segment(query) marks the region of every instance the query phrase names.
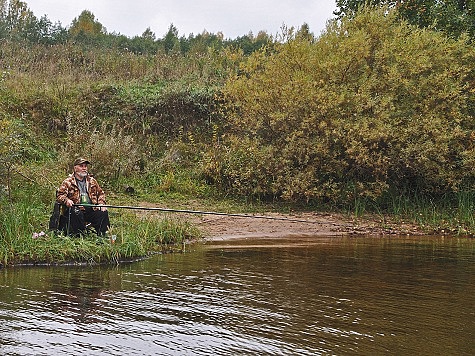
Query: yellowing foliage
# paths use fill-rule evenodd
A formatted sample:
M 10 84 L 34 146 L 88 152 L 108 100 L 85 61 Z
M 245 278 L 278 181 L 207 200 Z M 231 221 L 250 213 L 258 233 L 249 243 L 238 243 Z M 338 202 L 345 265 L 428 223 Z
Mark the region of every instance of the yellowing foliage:
M 223 91 L 234 134 L 228 136 L 218 153 L 214 152 L 205 168 L 208 175 L 226 188 L 243 194 L 276 196 L 291 199 L 353 200 L 358 197 L 379 197 L 388 191 L 438 193 L 458 189 L 462 183 L 471 182 L 475 173 L 473 156 L 474 116 L 474 76 L 475 50 L 463 40 L 451 40 L 439 33 L 416 28 L 396 20 L 394 14 L 381 11 L 365 11 L 353 19 L 331 24 L 323 35 L 315 41 L 296 35 L 284 43 L 252 55 L 244 62 L 237 73 L 229 79 Z

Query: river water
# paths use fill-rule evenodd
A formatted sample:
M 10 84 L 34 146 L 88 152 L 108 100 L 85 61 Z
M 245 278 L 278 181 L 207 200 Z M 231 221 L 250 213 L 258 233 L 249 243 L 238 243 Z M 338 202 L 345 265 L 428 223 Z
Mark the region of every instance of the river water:
M 422 355 L 473 355 L 475 351 L 475 239 L 440 237 L 393 237 L 389 238 L 353 237 L 295 237 L 290 239 L 254 239 L 211 242 L 189 246 L 189 252 L 154 256 L 147 260 L 111 267 L 17 267 L 0 270 L 0 354 L 5 355 L 351 355 L 385 355 L 389 354 Z

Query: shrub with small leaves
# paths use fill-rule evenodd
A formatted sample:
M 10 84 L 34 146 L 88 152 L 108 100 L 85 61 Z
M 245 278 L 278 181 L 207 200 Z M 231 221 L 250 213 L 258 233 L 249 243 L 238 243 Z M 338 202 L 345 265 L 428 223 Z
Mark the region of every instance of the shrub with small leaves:
M 377 198 L 389 191 L 412 191 L 438 193 L 457 190 L 463 182 L 474 179 L 473 146 L 475 85 L 474 78 L 475 49 L 463 39 L 452 40 L 437 32 L 416 28 L 398 20 L 392 11 L 385 13 L 381 10 L 366 10 L 354 18 L 331 23 L 324 34 L 315 41 L 289 33 L 288 40 L 250 56 L 229 80 L 223 91 L 233 130 L 215 156 L 220 161 L 210 160 L 204 171 L 215 180 L 226 184 L 227 188 L 245 194 L 277 194 L 286 199 L 326 199 L 334 201 L 351 201 L 359 197 Z

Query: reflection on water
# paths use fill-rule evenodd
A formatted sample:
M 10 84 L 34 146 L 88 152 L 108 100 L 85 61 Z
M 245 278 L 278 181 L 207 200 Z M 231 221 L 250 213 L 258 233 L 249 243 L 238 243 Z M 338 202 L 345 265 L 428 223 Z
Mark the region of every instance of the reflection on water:
M 283 240 L 259 239 L 215 242 L 192 247 L 193 251 L 183 254 L 162 255 L 143 261 L 116 267 L 65 267 L 15 268 L 0 270 L 0 354 L 29 355 L 131 355 L 218 354 L 223 355 L 246 354 L 417 354 L 472 355 L 475 347 L 473 332 L 475 321 L 474 303 L 475 241 L 470 239 L 442 238 L 306 238 Z

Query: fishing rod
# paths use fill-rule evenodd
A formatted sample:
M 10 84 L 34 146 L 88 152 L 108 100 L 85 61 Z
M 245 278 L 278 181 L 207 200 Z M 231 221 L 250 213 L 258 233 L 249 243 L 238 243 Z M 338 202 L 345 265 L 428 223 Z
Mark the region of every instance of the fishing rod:
M 169 212 L 182 213 L 202 215 L 215 215 L 232 217 L 245 218 L 252 218 L 272 220 L 276 220 L 292 222 L 309 223 L 319 223 L 316 221 L 312 221 L 301 219 L 297 219 L 280 217 L 276 217 L 261 215 L 254 215 L 235 213 L 229 213 L 209 211 L 191 210 L 154 207 L 127 206 L 121 205 L 107 205 L 83 204 L 73 204 L 73 206 L 84 207 L 92 207 L 99 208 L 99 207 L 124 209 L 152 211 Z

